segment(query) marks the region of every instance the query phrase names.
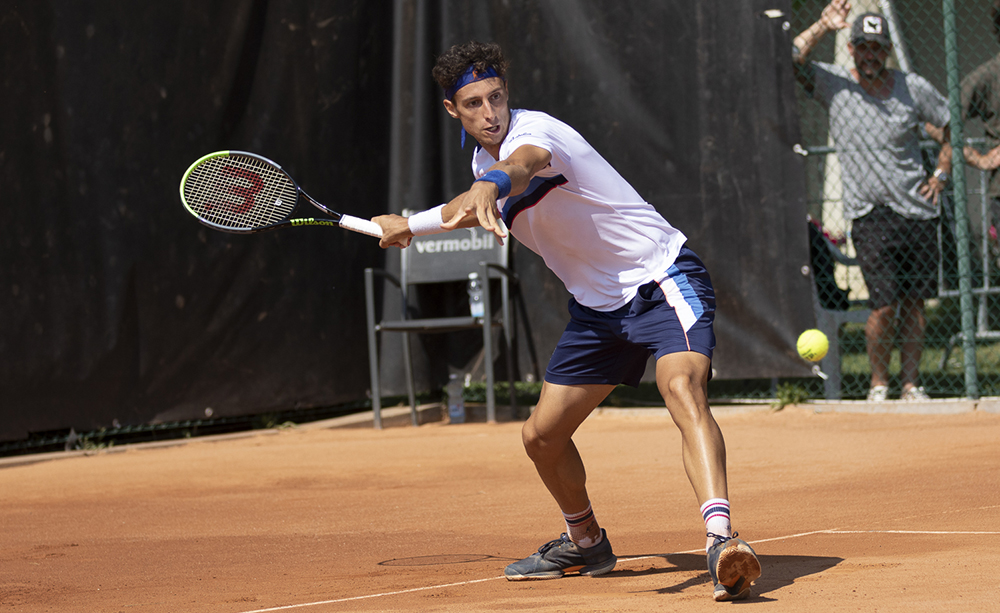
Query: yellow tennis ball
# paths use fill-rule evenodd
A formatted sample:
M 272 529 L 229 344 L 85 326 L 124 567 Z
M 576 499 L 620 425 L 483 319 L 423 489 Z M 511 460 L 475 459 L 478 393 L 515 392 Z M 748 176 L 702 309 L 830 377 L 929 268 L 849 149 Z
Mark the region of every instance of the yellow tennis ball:
M 821 331 L 817 329 L 810 329 L 803 332 L 799 337 L 797 341 L 797 350 L 801 357 L 809 361 L 815 362 L 820 360 L 827 354 L 829 347 L 829 342 L 827 336 Z

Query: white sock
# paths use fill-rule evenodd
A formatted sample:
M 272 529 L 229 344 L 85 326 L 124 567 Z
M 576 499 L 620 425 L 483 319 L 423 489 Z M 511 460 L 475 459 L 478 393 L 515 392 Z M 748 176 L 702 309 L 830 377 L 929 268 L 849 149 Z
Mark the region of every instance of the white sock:
M 731 536 L 732 532 L 730 516 L 730 508 L 729 501 L 725 499 L 710 499 L 701 506 L 701 511 L 706 527 L 706 532 L 722 536 Z M 709 538 L 706 548 L 710 547 L 714 539 Z
M 599 526 L 597 528 L 598 532 L 596 538 L 590 538 L 586 535 L 592 531 L 592 526 L 597 526 L 596 520 L 590 504 L 585 510 L 578 513 L 567 514 L 563 512 L 569 538 L 580 547 L 589 548 L 594 546 L 601 542 L 602 538 Z

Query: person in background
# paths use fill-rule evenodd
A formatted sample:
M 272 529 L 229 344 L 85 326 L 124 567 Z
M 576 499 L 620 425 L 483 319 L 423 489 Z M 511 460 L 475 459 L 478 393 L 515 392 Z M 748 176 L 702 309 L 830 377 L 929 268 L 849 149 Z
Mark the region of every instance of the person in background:
M 819 19 L 794 39 L 793 54 L 797 78 L 809 95 L 828 109 L 830 130 L 842 169 L 844 217 L 852 222 L 851 236 L 870 296 L 871 314 L 865 325 L 866 344 L 872 372 L 868 400 L 880 403 L 888 398 L 890 361 L 897 332 L 900 339 L 902 400 L 925 401 L 929 397 L 919 383 L 919 366 L 922 354 L 925 325 L 924 300 L 937 294 L 938 233 L 939 199 L 949 180 L 951 157 L 948 104 L 946 99 L 922 76 L 890 69 L 886 63 L 893 49 L 887 19 L 879 13 L 864 13 L 849 24 L 850 3 L 845 0 L 832 0 L 823 10 Z M 845 67 L 808 60 L 811 52 L 827 34 L 850 27 L 849 51 L 854 66 Z M 922 127 L 942 145 L 935 170 L 926 172 L 921 152 Z
M 961 98 L 963 115 L 966 120 L 981 120 L 984 129 L 987 151 L 982 152 L 970 146 L 964 147 L 963 151 L 968 164 L 981 170 L 989 171 L 988 196 L 991 200 L 990 214 L 994 233 L 1000 219 L 1000 158 L 1000 54 L 979 66 L 963 79 L 961 86 Z M 990 20 L 995 35 L 1000 41 L 1000 0 L 994 0 L 989 12 Z

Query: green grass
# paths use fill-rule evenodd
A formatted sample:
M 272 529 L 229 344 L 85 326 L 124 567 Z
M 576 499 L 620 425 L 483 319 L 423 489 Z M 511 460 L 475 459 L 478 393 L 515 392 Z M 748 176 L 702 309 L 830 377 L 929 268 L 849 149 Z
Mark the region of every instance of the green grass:
M 949 339 L 960 330 L 960 314 L 957 300 L 929 301 L 924 351 L 921 362 L 921 383 L 930 395 L 937 397 L 965 397 L 966 389 L 962 346 L 957 346 L 952 349 L 943 369 L 939 367 Z M 709 397 L 713 402 L 740 401 L 770 402 L 778 408 L 807 399 L 822 399 L 824 395 L 823 381 L 817 377 L 769 379 L 713 380 L 709 382 Z M 843 325 L 840 334 L 842 393 L 843 399 L 862 399 L 867 396 L 871 372 L 865 347 L 864 324 Z M 976 348 L 976 356 L 979 392 L 981 396 L 1000 396 L 1000 343 L 980 342 Z M 601 405 L 610 407 L 662 406 L 663 402 L 654 383 L 641 383 L 638 389 L 619 385 Z M 537 404 L 541 383 L 516 382 L 517 403 L 523 407 Z M 899 368 L 899 350 L 895 350 L 890 367 L 890 393 L 898 396 L 901 386 L 898 378 Z M 990 298 L 988 327 L 1000 330 L 1000 298 Z M 485 402 L 485 384 L 474 383 L 464 391 L 467 402 Z M 507 403 L 507 382 L 496 385 L 497 403 Z
M 948 301 L 927 309 L 927 325 L 920 369 L 921 383 L 933 397 L 964 397 L 966 392 L 963 349 L 960 344 L 952 348 L 942 370 L 941 363 L 949 340 L 960 328 L 960 315 L 957 309 L 957 301 Z M 840 333 L 842 385 L 844 398 L 862 398 L 866 395 L 870 378 L 870 365 L 865 349 L 864 324 L 845 324 Z M 1000 343 L 979 341 L 975 350 L 980 396 L 996 395 L 1000 389 Z M 890 391 L 898 393 L 900 386 L 898 375 L 900 368 L 899 352 L 894 350 L 890 367 Z

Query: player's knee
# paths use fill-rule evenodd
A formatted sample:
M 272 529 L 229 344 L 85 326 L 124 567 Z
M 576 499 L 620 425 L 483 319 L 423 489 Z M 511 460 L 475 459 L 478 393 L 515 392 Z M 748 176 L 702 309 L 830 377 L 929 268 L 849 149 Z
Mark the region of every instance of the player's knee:
M 557 452 L 557 445 L 555 441 L 545 436 L 535 428 L 533 424 L 529 421 L 522 428 L 522 442 L 529 458 L 536 462 L 544 461 L 546 458 L 554 456 Z
M 660 391 L 665 403 L 675 422 L 682 423 L 699 422 L 710 416 L 710 412 L 705 391 L 700 381 L 684 374 L 672 375 L 660 384 Z
M 669 375 L 663 380 L 658 382 L 659 390 L 665 401 L 669 404 L 686 403 L 691 399 L 701 394 L 701 387 L 700 383 L 695 381 L 693 376 L 683 373 Z
M 539 454 L 543 444 L 539 433 L 530 422 L 524 424 L 521 431 L 523 445 L 528 456 L 534 459 L 535 455 Z

